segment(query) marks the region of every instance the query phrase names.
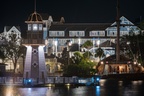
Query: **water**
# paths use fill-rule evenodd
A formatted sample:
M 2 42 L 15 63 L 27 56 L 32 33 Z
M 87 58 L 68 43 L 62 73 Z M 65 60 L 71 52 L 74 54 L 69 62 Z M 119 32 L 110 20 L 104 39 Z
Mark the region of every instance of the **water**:
M 106 80 L 101 80 L 100 82 L 100 86 L 85 86 L 73 87 L 69 86 L 59 87 L 44 87 L 26 88 L 11 86 L 1 86 L 0 89 L 0 96 L 144 96 L 144 81 L 138 80 L 140 81 L 124 81 Z

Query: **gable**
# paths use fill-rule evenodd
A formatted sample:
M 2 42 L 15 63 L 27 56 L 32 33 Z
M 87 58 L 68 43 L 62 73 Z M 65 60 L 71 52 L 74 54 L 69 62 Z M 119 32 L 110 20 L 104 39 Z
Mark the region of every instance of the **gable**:
M 120 18 L 120 36 L 130 34 L 130 32 L 134 32 L 135 34 L 139 34 L 139 30 L 141 30 L 130 21 L 126 18 L 123 16 Z M 116 36 L 117 32 L 117 22 L 113 22 L 115 23 L 111 24 L 111 27 L 109 27 L 106 29 L 108 36 Z
M 123 25 L 129 25 L 133 26 L 134 24 L 126 18 L 123 16 L 120 18 L 120 24 Z M 116 24 L 116 22 L 114 22 L 111 26 L 117 25 Z
M 21 34 L 21 33 L 18 29 L 18 27 L 17 29 L 14 25 L 9 31 L 6 32 L 9 33 L 9 32 L 12 33 L 13 32 L 15 34 Z

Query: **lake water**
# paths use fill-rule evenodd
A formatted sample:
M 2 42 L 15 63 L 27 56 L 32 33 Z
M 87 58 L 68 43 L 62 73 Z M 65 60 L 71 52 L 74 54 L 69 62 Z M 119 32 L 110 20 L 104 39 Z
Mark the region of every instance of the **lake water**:
M 0 86 L 0 96 L 144 96 L 144 81 L 138 80 L 140 81 L 124 81 L 106 80 L 101 80 L 100 82 L 100 86 L 85 86 L 73 87 L 69 86 L 59 87 L 37 87 L 27 88 L 11 86 Z

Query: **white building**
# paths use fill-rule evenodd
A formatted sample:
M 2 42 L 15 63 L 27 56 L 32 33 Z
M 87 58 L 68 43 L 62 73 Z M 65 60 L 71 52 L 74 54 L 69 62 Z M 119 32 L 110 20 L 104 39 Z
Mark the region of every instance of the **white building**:
M 114 48 L 110 44 L 115 44 L 116 40 L 117 34 L 116 22 L 110 23 L 65 23 L 65 21 L 63 17 L 58 21 L 54 21 L 52 17 L 53 16 L 45 15 L 47 14 L 42 14 L 42 19 L 43 25 L 36 27 L 43 31 L 43 38 L 45 41 L 46 47 L 43 49 L 45 49 L 45 53 L 51 53 L 56 55 L 57 56 L 61 53 L 64 47 L 67 47 L 66 43 L 68 39 L 69 40 L 73 43 L 71 44 L 77 44 L 80 46 L 85 42 L 88 40 L 92 41 L 93 43 L 93 47 L 89 50 L 92 52 L 99 47 L 101 47 L 104 51 L 107 57 L 108 56 L 115 54 Z M 133 23 L 123 16 L 120 19 L 120 37 L 124 35 L 128 34 L 132 31 L 138 34 L 140 29 L 136 26 Z M 3 37 L 6 37 L 7 40 L 9 40 L 9 36 L 11 33 L 16 34 L 18 39 L 21 38 L 21 33 L 20 28 L 19 26 L 15 26 L 9 27 L 11 26 L 5 26 L 4 29 L 4 33 L 3 31 L 0 35 L 0 39 L 1 43 L 3 41 Z M 31 28 L 35 28 L 33 27 L 38 25 L 33 25 L 33 26 L 29 23 L 27 27 L 28 28 L 27 31 L 32 30 Z M 14 68 L 9 60 L 9 65 L 6 67 L 8 70 Z M 106 50 L 107 49 L 113 49 L 111 50 Z M 108 43 L 106 42 L 109 42 L 109 45 Z M 30 17 L 29 20 L 31 19 Z

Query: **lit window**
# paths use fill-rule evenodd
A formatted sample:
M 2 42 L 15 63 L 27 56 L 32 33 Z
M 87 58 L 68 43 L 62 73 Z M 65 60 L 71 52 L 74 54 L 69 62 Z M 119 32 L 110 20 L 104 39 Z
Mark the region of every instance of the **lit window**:
M 31 24 L 28 24 L 28 30 L 31 30 Z
M 35 32 L 38 28 L 37 24 L 33 24 L 33 29 Z
M 39 30 L 42 30 L 42 24 L 39 24 Z

